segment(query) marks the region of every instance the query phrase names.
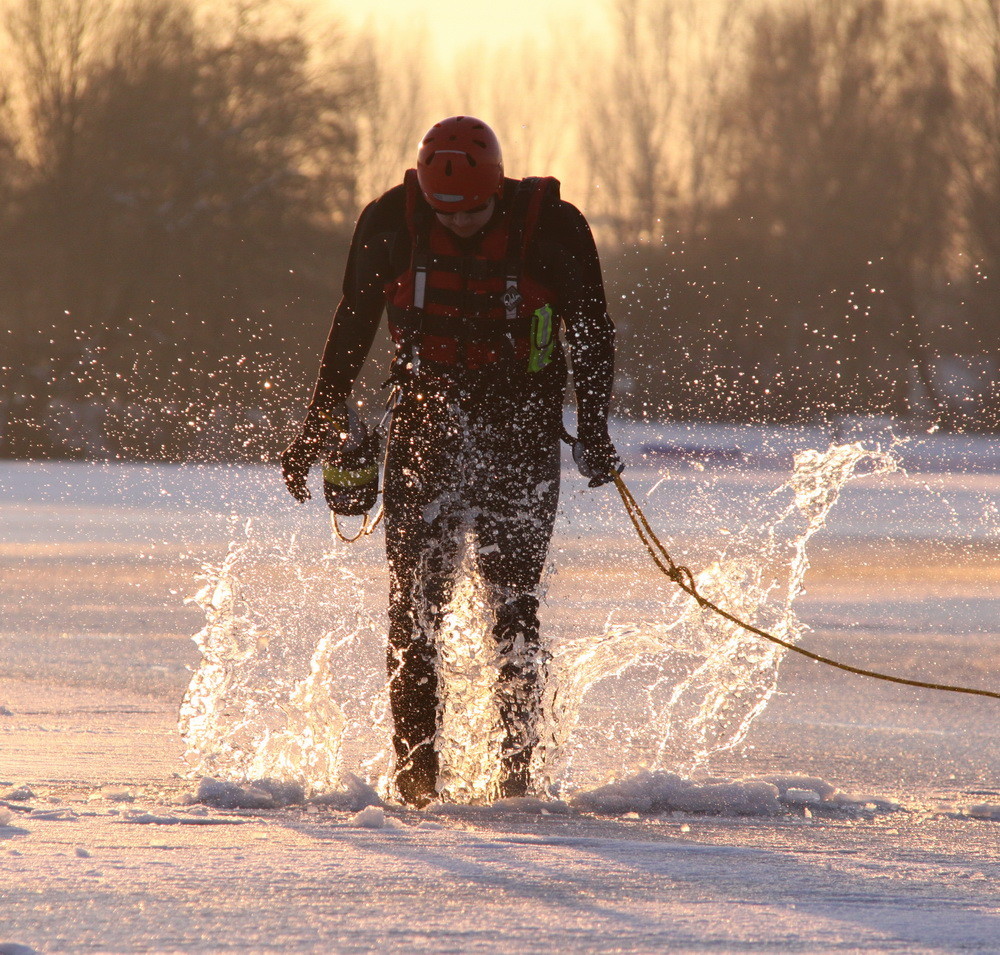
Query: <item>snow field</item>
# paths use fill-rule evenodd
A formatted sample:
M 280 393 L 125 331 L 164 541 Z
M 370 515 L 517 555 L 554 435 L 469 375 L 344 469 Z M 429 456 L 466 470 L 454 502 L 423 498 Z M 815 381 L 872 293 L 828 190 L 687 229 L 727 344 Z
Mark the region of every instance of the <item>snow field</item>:
M 995 703 L 874 684 L 793 658 L 782 661 L 775 691 L 737 749 L 713 754 L 695 771 L 644 766 L 611 746 L 603 723 L 574 755 L 582 783 L 551 798 L 476 806 L 441 804 L 419 814 L 387 802 L 347 749 L 337 787 L 309 796 L 286 783 L 188 778 L 176 726 L 177 704 L 200 658 L 190 638 L 205 622 L 192 597 L 201 562 L 219 563 L 251 512 L 261 535 L 296 533 L 307 551 L 327 530 L 285 501 L 265 470 L 0 465 L 0 554 L 0 941 L 39 952 L 324 952 L 995 951 L 1000 933 L 1000 777 Z M 987 467 L 990 450 L 979 446 L 975 474 L 912 473 L 848 485 L 809 549 L 811 564 L 795 606 L 809 648 L 878 668 L 990 687 L 1000 669 L 997 635 L 1000 537 L 995 517 L 1000 481 Z M 546 619 L 572 643 L 597 622 L 623 644 L 654 623 L 666 597 L 611 500 L 582 492 L 568 473 Z M 640 444 L 681 440 L 684 428 L 637 437 L 625 476 L 672 549 L 698 570 L 784 478 L 780 473 L 658 453 L 643 465 Z M 350 552 L 350 566 L 371 582 L 373 614 L 378 608 L 380 553 L 374 546 Z M 628 701 L 648 672 L 634 668 L 589 705 Z M 776 437 L 753 435 L 777 462 Z

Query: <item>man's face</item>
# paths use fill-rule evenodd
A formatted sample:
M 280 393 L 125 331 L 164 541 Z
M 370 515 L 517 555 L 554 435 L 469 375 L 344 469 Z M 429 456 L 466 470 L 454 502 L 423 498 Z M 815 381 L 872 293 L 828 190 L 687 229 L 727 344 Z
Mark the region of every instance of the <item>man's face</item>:
M 492 196 L 486 204 L 472 209 L 450 213 L 442 212 L 436 212 L 437 219 L 443 225 L 461 238 L 468 238 L 474 235 L 488 223 L 494 213 L 496 202 Z

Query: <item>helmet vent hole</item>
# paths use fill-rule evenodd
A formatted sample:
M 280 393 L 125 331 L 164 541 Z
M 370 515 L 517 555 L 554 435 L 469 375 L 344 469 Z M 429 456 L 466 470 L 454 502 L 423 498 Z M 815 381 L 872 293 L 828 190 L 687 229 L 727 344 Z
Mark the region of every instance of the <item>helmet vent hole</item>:
M 470 154 L 466 153 L 466 157 L 469 163 L 470 167 L 475 167 L 477 164 L 475 158 Z
M 453 173 L 452 163 L 451 160 L 448 160 L 445 169 L 445 174 L 450 177 Z
M 475 145 L 479 146 L 481 149 L 486 150 L 487 146 L 486 142 L 479 140 L 474 140 Z

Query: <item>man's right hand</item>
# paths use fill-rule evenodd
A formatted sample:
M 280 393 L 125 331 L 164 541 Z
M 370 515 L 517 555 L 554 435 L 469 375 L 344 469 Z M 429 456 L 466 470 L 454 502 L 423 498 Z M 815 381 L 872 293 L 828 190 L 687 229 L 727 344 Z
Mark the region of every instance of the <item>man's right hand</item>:
M 318 460 L 331 437 L 336 432 L 345 430 L 347 426 L 347 408 L 341 405 L 329 413 L 310 410 L 299 434 L 281 454 L 280 459 L 283 477 L 288 490 L 297 501 L 301 503 L 310 499 L 311 495 L 307 485 L 307 478 L 311 467 Z
M 282 453 L 280 458 L 283 477 L 289 491 L 295 499 L 301 503 L 310 499 L 311 495 L 306 483 L 309 471 L 313 463 L 318 459 L 321 449 L 318 442 L 307 441 L 300 434 Z

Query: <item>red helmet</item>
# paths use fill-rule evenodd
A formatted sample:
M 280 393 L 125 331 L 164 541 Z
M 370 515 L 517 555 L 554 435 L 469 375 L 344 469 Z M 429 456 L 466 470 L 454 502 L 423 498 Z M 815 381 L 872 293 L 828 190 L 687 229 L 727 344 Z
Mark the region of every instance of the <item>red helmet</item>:
M 456 212 L 472 209 L 485 203 L 502 190 L 503 172 L 501 149 L 496 136 L 487 124 L 473 117 L 455 116 L 435 124 L 423 138 L 418 154 L 417 171 L 420 188 L 427 202 L 435 209 L 442 212 Z

